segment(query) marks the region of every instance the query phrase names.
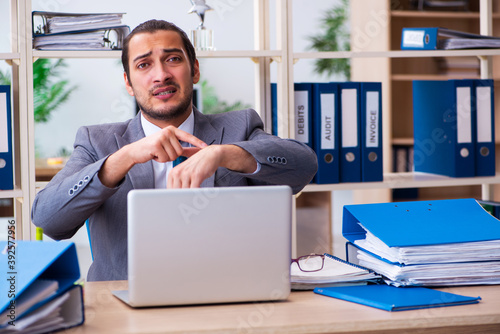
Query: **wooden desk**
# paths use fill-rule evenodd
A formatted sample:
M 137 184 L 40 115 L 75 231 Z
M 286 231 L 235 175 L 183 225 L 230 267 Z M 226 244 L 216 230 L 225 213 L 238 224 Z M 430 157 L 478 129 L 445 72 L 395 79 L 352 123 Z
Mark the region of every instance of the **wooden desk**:
M 431 334 L 436 333 L 500 333 L 500 285 L 452 288 L 442 289 L 447 291 L 472 296 L 482 296 L 479 304 L 396 312 L 390 312 L 314 294 L 310 291 L 292 293 L 288 301 L 281 302 L 232 304 L 220 305 L 169 307 L 138 309 L 132 309 L 114 297 L 110 291 L 128 288 L 126 281 L 109 282 L 90 282 L 85 285 L 85 307 L 86 320 L 84 325 L 71 329 L 67 333 L 248 333 L 382 333 L 386 334 L 415 333 Z

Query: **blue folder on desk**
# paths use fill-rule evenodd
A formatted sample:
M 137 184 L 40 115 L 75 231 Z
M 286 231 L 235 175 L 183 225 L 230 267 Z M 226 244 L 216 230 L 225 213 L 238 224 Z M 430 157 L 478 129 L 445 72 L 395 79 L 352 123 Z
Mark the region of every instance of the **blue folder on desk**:
M 500 239 L 500 221 L 491 215 L 474 199 L 439 200 L 406 202 L 370 204 L 350 205 L 343 206 L 343 236 L 352 243 L 359 239 L 365 239 L 366 231 L 359 225 L 361 224 L 389 247 L 419 246 L 483 241 Z
M 352 286 L 340 287 L 318 288 L 314 289 L 315 293 L 356 303 L 377 308 L 388 311 L 398 311 L 411 310 L 425 308 L 473 304 L 478 303 L 481 298 L 464 296 L 421 287 L 409 287 L 401 288 L 385 285 L 367 285 L 363 286 Z
M 1 275 L 0 288 L 4 293 L 0 294 L 0 315 L 4 313 L 10 305 L 17 305 L 19 299 L 23 297 L 23 292 L 28 292 L 30 287 L 38 281 L 57 281 L 57 290 L 48 297 L 31 306 L 21 314 L 16 313 L 15 320 L 17 321 L 67 292 L 72 291 L 71 297 L 78 300 L 72 301 L 71 306 L 80 305 L 74 312 L 68 312 L 72 321 L 77 320 L 70 325 L 66 323 L 62 324 L 63 328 L 69 328 L 83 323 L 84 319 L 81 286 L 74 283 L 80 278 L 80 273 L 75 244 L 71 242 L 63 242 L 15 241 L 11 240 L 0 242 L 0 271 Z M 3 317 L 1 323 L 5 323 Z

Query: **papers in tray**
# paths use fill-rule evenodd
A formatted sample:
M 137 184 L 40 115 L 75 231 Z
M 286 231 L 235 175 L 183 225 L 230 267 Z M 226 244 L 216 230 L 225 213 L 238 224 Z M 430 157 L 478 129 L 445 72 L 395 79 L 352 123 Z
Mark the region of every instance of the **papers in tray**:
M 131 29 L 127 26 L 122 25 L 122 26 L 111 27 L 104 29 L 95 30 L 77 31 L 65 33 L 60 33 L 40 35 L 36 35 L 33 40 L 33 46 L 35 49 L 46 50 L 114 50 L 121 49 L 123 40 L 128 34 Z
M 311 290 L 317 287 L 342 286 L 347 285 L 362 285 L 367 284 L 368 281 L 373 281 L 381 277 L 380 276 L 365 268 L 347 262 L 329 254 L 325 254 L 324 266 L 322 270 L 313 272 L 304 272 L 299 269 L 297 263 L 292 263 L 291 268 L 291 287 L 295 290 Z

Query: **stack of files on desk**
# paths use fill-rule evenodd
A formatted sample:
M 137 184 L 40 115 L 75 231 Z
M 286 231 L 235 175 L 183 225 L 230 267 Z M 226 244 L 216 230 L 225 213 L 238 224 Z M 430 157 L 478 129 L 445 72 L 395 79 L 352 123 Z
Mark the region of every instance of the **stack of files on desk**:
M 487 284 L 500 284 L 500 221 L 491 215 L 474 199 L 458 199 L 456 200 L 444 200 L 352 205 L 344 205 L 343 218 L 343 234 L 349 242 L 347 252 L 349 261 L 370 269 L 384 276 L 387 283 L 397 286 L 441 286 Z
M 313 181 L 318 184 L 327 184 L 343 182 L 374 182 L 383 180 L 382 151 L 382 111 L 381 82 L 341 82 L 319 83 L 303 82 L 294 84 L 294 118 L 295 122 L 294 138 L 306 144 L 315 150 L 318 158 L 318 171 Z M 276 84 L 271 84 L 272 104 L 273 134 L 277 134 L 277 103 Z
M 0 190 L 12 190 L 14 186 L 13 156 L 11 110 L 11 97 L 10 86 L 6 85 L 0 85 Z
M 123 13 L 91 13 L 87 14 L 77 13 L 63 13 L 34 11 L 32 14 L 33 26 L 33 48 L 43 50 L 108 50 L 121 49 L 123 40 L 130 32 L 130 28 L 121 22 Z
M 341 259 L 332 255 L 325 253 L 324 266 L 320 271 L 310 272 L 304 272 L 300 270 L 296 262 L 291 263 L 291 288 L 294 290 L 312 290 L 317 287 L 345 286 L 356 285 L 365 285 L 369 282 L 374 282 L 382 277 L 372 271 Z
M 0 294 L 0 333 L 46 333 L 78 326 L 84 322 L 84 311 L 82 286 L 74 283 L 80 278 L 80 274 L 75 244 L 70 242 L 15 241 L 10 239 L 6 242 L 0 242 L 0 271 L 2 279 L 0 281 L 0 290 L 4 293 Z
M 444 28 L 432 27 L 428 27 L 426 28 L 403 28 L 402 32 L 401 49 L 406 50 L 416 50 L 455 49 L 500 48 L 500 38 L 496 37 L 468 33 Z
M 439 81 L 417 80 L 413 81 L 414 158 L 414 171 L 456 177 L 495 176 L 495 167 L 494 94 L 493 80 L 481 80 L 465 79 Z

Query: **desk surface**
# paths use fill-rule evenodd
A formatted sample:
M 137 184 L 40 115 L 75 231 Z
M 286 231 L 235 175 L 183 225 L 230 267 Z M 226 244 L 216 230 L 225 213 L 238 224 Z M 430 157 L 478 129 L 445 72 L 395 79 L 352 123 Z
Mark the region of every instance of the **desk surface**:
M 279 302 L 171 307 L 132 309 L 111 294 L 112 290 L 127 289 L 127 281 L 110 281 L 108 282 L 89 282 L 84 285 L 86 321 L 84 325 L 71 329 L 67 333 L 235 333 L 381 333 L 389 334 L 406 333 L 424 333 L 500 333 L 500 285 L 448 288 L 439 290 L 483 298 L 478 304 L 396 312 L 390 312 L 315 294 L 311 291 L 293 292 L 287 301 Z

